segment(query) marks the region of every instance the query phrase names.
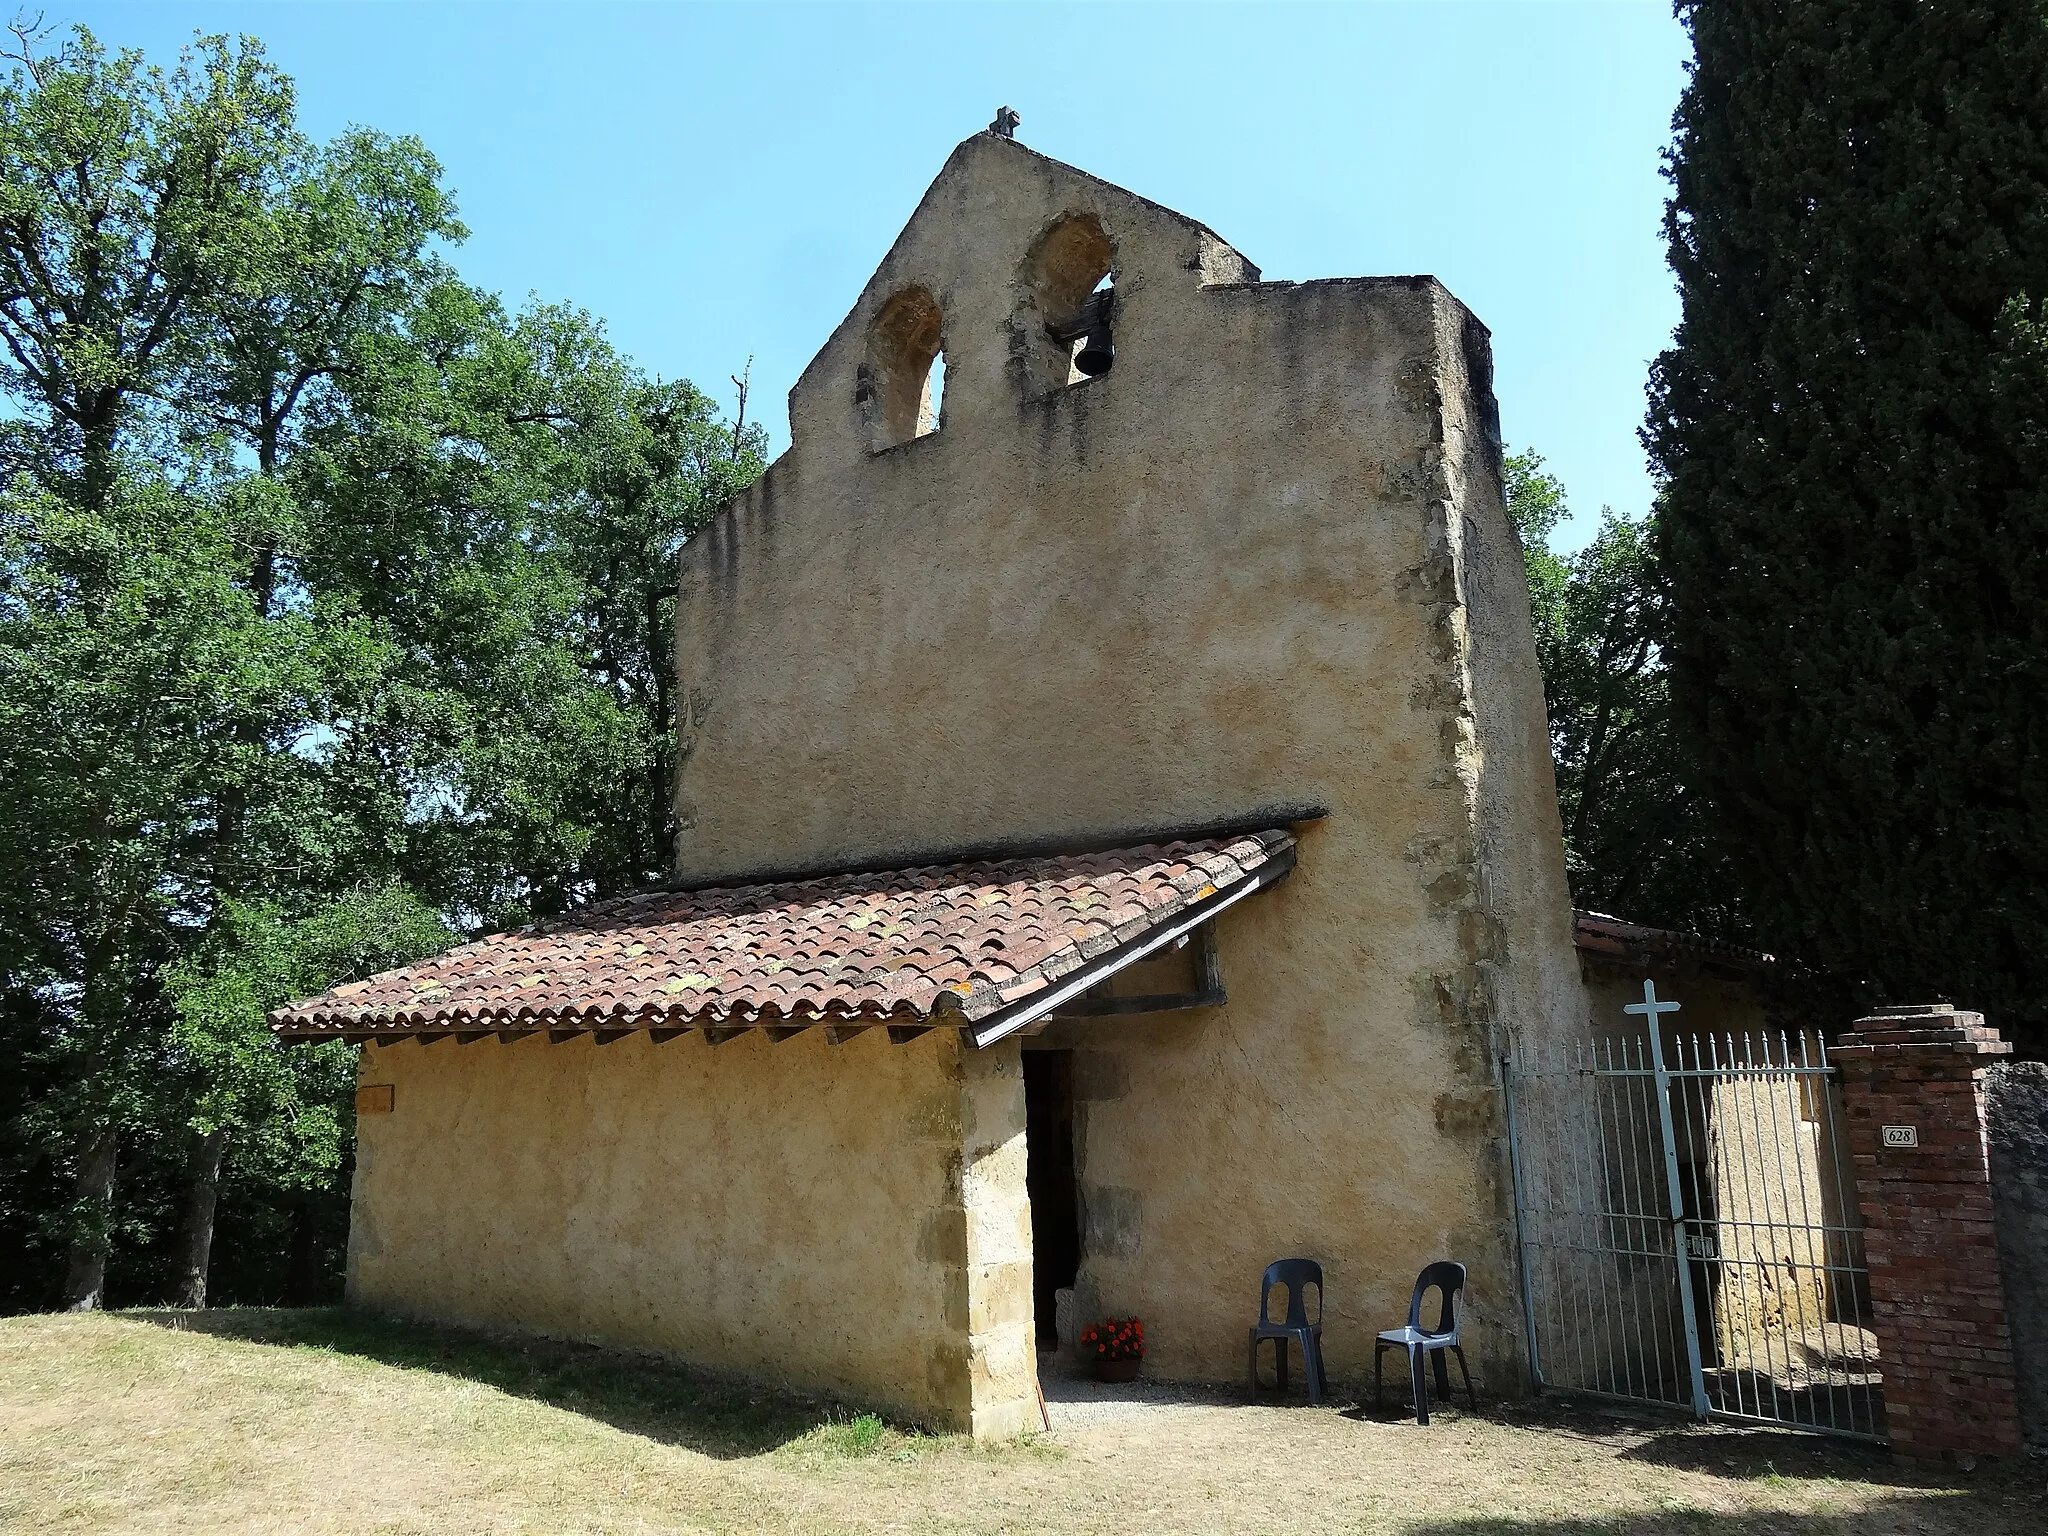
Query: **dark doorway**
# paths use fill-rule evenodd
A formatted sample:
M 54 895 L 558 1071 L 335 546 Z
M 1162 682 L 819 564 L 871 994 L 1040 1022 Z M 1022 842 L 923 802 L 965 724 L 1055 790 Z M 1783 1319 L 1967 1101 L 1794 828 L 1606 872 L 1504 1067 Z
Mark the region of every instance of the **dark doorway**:
M 1074 1145 L 1073 1052 L 1066 1050 L 1027 1050 L 1022 1052 L 1027 1118 L 1027 1191 L 1030 1202 L 1034 1273 L 1034 1304 L 1039 1347 L 1050 1351 L 1056 1340 L 1056 1291 L 1074 1285 L 1078 1271 L 1080 1242 Z

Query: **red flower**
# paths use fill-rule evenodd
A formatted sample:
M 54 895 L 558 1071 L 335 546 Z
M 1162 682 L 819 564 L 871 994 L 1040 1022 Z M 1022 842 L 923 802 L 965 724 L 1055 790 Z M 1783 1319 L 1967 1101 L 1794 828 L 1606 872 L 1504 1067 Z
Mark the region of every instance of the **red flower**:
M 1142 1322 L 1137 1317 L 1104 1319 L 1083 1329 L 1079 1340 L 1082 1347 L 1100 1360 L 1140 1359 L 1146 1354 Z

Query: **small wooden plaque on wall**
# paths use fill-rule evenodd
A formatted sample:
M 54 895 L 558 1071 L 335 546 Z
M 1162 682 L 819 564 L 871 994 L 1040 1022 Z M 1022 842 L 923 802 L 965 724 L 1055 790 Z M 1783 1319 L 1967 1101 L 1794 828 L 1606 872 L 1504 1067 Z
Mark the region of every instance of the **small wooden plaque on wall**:
M 390 1084 L 360 1086 L 355 1092 L 355 1109 L 358 1116 L 388 1113 L 394 1110 L 395 1086 Z

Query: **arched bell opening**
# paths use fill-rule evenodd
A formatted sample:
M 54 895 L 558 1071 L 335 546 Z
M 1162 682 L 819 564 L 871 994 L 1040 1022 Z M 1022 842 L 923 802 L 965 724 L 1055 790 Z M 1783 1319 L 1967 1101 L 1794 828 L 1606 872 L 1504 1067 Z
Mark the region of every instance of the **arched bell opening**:
M 871 451 L 879 451 L 937 431 L 941 423 L 944 384 L 943 311 L 928 290 L 920 286 L 896 294 L 882 307 L 871 330 L 867 361 L 862 367 L 857 397 L 866 415 Z
M 1098 218 L 1091 213 L 1063 216 L 1039 236 L 1026 257 L 1021 275 L 1023 292 L 1017 329 L 1034 393 L 1059 388 L 1107 373 L 1114 362 L 1113 328 L 1115 316 L 1114 249 Z

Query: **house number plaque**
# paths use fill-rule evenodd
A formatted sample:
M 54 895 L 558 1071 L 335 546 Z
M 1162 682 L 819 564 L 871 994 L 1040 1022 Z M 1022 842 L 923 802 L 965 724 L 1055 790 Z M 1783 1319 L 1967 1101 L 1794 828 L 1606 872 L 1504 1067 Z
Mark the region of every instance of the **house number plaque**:
M 1882 1131 L 1882 1144 L 1888 1148 L 1918 1148 L 1917 1128 L 1913 1126 L 1883 1126 Z

